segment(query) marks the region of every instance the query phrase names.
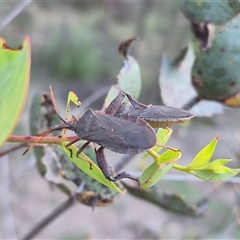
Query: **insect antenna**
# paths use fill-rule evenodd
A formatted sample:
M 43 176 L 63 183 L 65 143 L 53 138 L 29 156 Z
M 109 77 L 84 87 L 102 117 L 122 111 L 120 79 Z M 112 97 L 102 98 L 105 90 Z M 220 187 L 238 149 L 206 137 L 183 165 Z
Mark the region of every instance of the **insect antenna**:
M 154 146 L 156 146 L 168 149 L 175 152 L 179 152 L 180 150 L 179 149 L 167 146 L 165 145 L 157 144 Z
M 49 84 L 50 93 L 53 105 L 55 111 L 58 115 L 59 117 L 59 111 L 58 111 L 54 96 L 53 91 L 51 86 Z
M 64 129 L 71 129 L 70 126 L 71 128 L 71 124 L 69 123 L 64 119 L 57 113 L 58 116 L 61 121 L 67 125 L 63 128 L 62 127 L 62 129 L 66 128 Z M 67 128 L 67 126 L 68 126 L 68 127 Z
M 40 141 L 49 134 L 54 131 L 60 131 L 64 129 L 70 129 L 71 131 L 72 127 L 68 125 L 66 126 L 60 126 L 50 129 L 43 134 L 40 139 L 38 139 L 34 142 L 24 151 L 23 155 L 24 155 L 32 148 Z M 63 119 L 59 116 L 61 120 Z M 64 122 L 65 124 L 65 121 Z

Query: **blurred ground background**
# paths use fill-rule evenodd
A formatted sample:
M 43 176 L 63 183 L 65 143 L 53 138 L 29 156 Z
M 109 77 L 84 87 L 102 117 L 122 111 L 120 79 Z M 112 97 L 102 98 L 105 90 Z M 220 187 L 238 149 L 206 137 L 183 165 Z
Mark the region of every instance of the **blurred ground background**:
M 180 11 L 178 2 L 142 2 L 111 1 L 98 3 L 76 2 L 33 2 L 16 18 L 2 30 L 1 35 L 11 47 L 18 46 L 23 40 L 26 35 L 30 35 L 32 47 L 32 63 L 31 80 L 27 104 L 16 134 L 29 135 L 29 130 L 27 125 L 29 108 L 33 94 L 41 89 L 48 91 L 48 86 L 52 84 L 60 109 L 64 109 L 67 94 L 71 90 L 75 91 L 82 102 L 103 87 L 107 87 L 116 83 L 116 76 L 122 66 L 122 59 L 117 52 L 118 45 L 123 41 L 129 38 L 136 37 L 140 38 L 132 47 L 131 53 L 138 61 L 141 67 L 143 86 L 140 98 L 141 102 L 157 104 L 161 103 L 157 81 L 162 54 L 167 52 L 173 59 L 180 50 L 187 45 L 190 37 L 188 22 L 184 18 Z M 240 238 L 239 224 L 239 201 L 240 195 L 239 186 L 227 183 L 161 181 L 157 185 L 157 189 L 161 192 L 175 192 L 185 196 L 190 203 L 195 203 L 205 196 L 209 199 L 209 213 L 203 218 L 196 219 L 173 214 L 150 204 L 139 200 L 127 194 L 109 207 L 92 209 L 82 205 L 76 204 L 52 223 L 38 235 L 36 239 L 176 239 L 186 239 L 190 237 L 197 239 L 235 239 Z M 9 187 L 10 201 L 13 207 L 9 209 L 4 196 L 8 195 L 8 190 L 1 191 L 0 239 L 11 238 L 15 230 L 18 238 L 24 236 L 35 224 L 67 198 L 57 190 L 53 191 L 33 168 Z M 238 131 L 240 113 L 238 109 L 226 109 L 224 114 L 209 119 L 201 118 L 195 119 L 187 126 L 174 128 L 174 133 L 168 145 L 180 148 L 183 155 L 179 163 L 183 165 L 189 163 L 193 156 L 217 134 L 221 136 L 214 158 L 233 158 L 232 167 L 239 167 L 238 157 L 239 145 L 235 137 Z M 33 157 L 33 152 L 23 157 L 22 150 L 9 155 L 9 171 L 11 175 Z M 18 3 L 0 2 L 0 20 L 6 16 Z M 135 171 L 142 163 L 136 158 L 126 168 Z M 112 165 L 122 156 L 108 152 L 108 158 Z M 101 108 L 104 96 L 90 106 L 96 109 Z M 14 224 L 8 218 L 12 210 Z M 6 144 L 4 150 L 13 145 Z

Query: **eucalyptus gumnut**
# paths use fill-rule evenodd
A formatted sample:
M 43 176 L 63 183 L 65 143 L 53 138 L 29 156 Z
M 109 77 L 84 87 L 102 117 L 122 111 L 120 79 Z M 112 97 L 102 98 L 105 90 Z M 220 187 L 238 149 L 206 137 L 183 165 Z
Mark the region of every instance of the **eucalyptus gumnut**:
M 238 14 L 230 21 L 219 30 L 212 43 L 212 47 L 206 51 L 202 51 L 197 57 L 194 63 L 192 70 L 192 83 L 198 93 L 199 98 L 219 101 L 233 107 L 240 107 L 240 63 L 240 15 Z
M 231 7 L 231 3 L 227 1 L 218 1 L 200 0 L 202 1 L 196 0 L 186 0 L 181 2 L 181 10 L 186 18 L 188 19 L 196 24 L 204 23 L 208 23 L 210 22 L 215 25 L 221 25 L 226 23 L 227 22 L 235 15 L 236 11 Z

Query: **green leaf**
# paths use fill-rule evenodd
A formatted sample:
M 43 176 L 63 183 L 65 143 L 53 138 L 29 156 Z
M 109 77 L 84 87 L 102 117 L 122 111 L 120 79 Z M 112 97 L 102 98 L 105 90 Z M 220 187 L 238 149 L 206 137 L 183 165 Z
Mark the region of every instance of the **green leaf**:
M 168 150 L 158 157 L 158 160 L 153 162 L 142 174 L 140 177 L 139 182 L 140 180 L 140 188 L 142 189 L 146 189 L 151 187 L 152 186 L 162 178 L 172 167 L 175 163 L 180 157 L 181 156 L 181 152 L 179 151 L 175 152 L 171 150 Z
M 183 171 L 190 173 L 199 178 L 204 180 L 221 181 L 230 178 L 234 176 L 240 172 L 240 169 L 232 169 L 225 166 L 224 165 L 230 161 L 232 160 L 230 159 L 217 159 L 211 162 L 209 162 L 210 158 L 211 158 L 214 151 L 219 138 L 219 136 L 213 139 L 210 143 L 197 154 L 191 163 L 191 164 L 185 167 L 175 165 L 174 168 Z
M 191 99 L 197 95 L 191 83 L 191 69 L 195 58 L 193 50 L 190 46 L 187 50 L 182 57 L 182 52 L 180 53 L 181 59 L 178 55 L 177 59 L 172 64 L 168 56 L 164 55 L 162 59 L 161 68 L 159 79 L 159 83 L 161 95 L 163 102 L 167 105 L 177 107 L 181 107 L 185 104 Z
M 240 12 L 240 4 L 238 0 L 228 0 L 230 6 L 235 14 Z
M 216 172 L 215 172 L 211 170 L 206 169 L 202 170 L 194 170 L 190 171 L 190 173 L 201 179 L 205 180 L 218 181 L 222 181 L 233 177 L 240 172 L 240 169 L 231 169 L 222 166 L 221 170 L 220 168 L 216 169 Z
M 163 154 L 159 156 L 157 163 L 159 166 L 163 164 L 169 164 L 173 162 L 174 160 L 174 162 L 180 158 L 181 156 L 181 152 L 180 150 L 176 151 L 168 150 L 167 151 L 163 153 Z
M 2 38 L 0 38 L 0 87 L 0 110 L 1 114 L 0 137 L 0 146 L 4 143 L 9 136 L 14 130 L 18 122 L 24 106 L 26 99 L 29 85 L 30 71 L 30 40 L 27 36 L 24 41 L 22 46 L 17 49 L 10 49 Z
M 38 91 L 34 96 L 32 100 L 32 104 L 31 105 L 29 115 L 29 126 L 31 135 L 40 135 L 51 127 L 60 123 L 60 120 L 57 115 L 55 111 L 51 99 L 50 101 L 50 97 L 46 94 L 40 91 Z M 43 147 L 34 147 L 34 153 L 37 160 L 37 166 L 38 170 L 42 176 L 44 176 L 46 172 L 46 168 L 42 161 L 43 156 L 45 153 L 45 148 Z M 60 134 L 57 131 L 51 134 L 56 136 Z
M 53 182 L 59 186 L 59 183 L 62 183 L 60 187 L 65 187 L 65 190 L 69 185 L 66 180 L 73 182 L 78 187 L 72 191 L 75 191 L 75 196 L 79 202 L 92 207 L 98 206 L 102 206 L 113 203 L 113 201 L 119 198 L 123 193 L 116 192 L 116 190 L 109 189 L 108 187 L 102 184 L 91 177 L 77 167 L 66 154 L 61 146 L 57 145 L 49 145 L 46 149 L 46 156 L 48 152 L 48 158 L 44 157 L 44 163 L 47 169 L 45 176 L 46 180 Z M 92 148 L 84 149 L 84 153 L 88 154 L 89 153 L 95 157 L 95 153 Z M 114 183 L 124 192 L 124 188 L 120 181 Z M 85 151 L 87 150 L 93 150 L 91 151 Z M 80 158 L 79 161 L 83 161 Z
M 68 95 L 67 103 L 66 108 L 66 116 L 65 118 L 67 122 L 70 110 L 70 104 L 72 103 L 76 105 L 78 107 L 80 107 L 81 103 L 78 99 L 78 97 L 74 92 L 70 91 Z
M 219 136 L 217 136 L 205 147 L 196 155 L 190 165 L 187 166 L 187 168 L 192 169 L 198 169 L 202 167 L 206 164 L 208 163 L 211 158 L 213 154 L 217 143 L 219 138 Z
M 211 162 L 211 166 L 224 165 L 232 160 L 230 159 L 217 159 Z
M 163 128 L 159 128 L 156 135 L 157 135 L 157 144 L 160 145 L 165 145 L 169 139 L 172 133 L 172 129 L 168 128 L 162 129 Z M 157 153 L 161 151 L 163 147 L 155 145 L 152 149 L 153 151 Z M 141 158 L 144 159 L 150 156 L 150 155 L 147 151 L 144 156 Z
M 114 98 L 118 95 L 120 91 L 124 91 L 127 92 L 135 98 L 137 99 L 139 96 L 141 89 L 141 77 L 140 68 L 137 62 L 132 56 L 128 56 L 129 60 L 130 61 L 126 60 L 125 59 L 123 68 L 120 71 L 118 77 L 117 75 L 118 83 L 118 84 L 112 86 L 109 91 L 104 103 L 103 108 L 106 108 Z
M 60 119 L 56 113 L 49 95 L 41 91 L 38 91 L 33 97 L 30 109 L 29 116 L 29 126 L 31 135 L 40 135 L 44 132 L 48 130 L 49 130 L 49 128 L 61 123 Z M 55 136 L 59 136 L 59 132 L 57 132 L 50 133 Z
M 45 169 L 43 176 L 49 182 L 57 186 L 61 191 L 70 196 L 72 195 L 72 193 L 67 183 L 66 179 L 62 177 L 59 170 L 56 162 L 59 157 L 57 154 L 53 149 L 51 145 L 50 146 L 43 149 L 44 154 L 41 157 L 41 163 L 44 165 Z M 62 149 L 61 147 L 56 145 L 57 147 Z M 65 153 L 64 151 L 64 155 L 66 155 Z
M 165 145 L 168 141 L 171 136 L 172 132 L 172 129 L 168 128 L 164 129 L 158 129 L 156 136 L 157 134 L 157 144 L 161 145 Z M 163 148 L 164 147 L 158 146 L 154 146 L 152 149 L 156 152 L 160 152 Z
M 225 173 L 234 173 L 231 168 L 230 168 L 223 166 L 220 165 L 216 166 L 217 165 L 213 166 L 211 164 L 208 166 L 208 170 L 209 168 L 212 172 L 220 174 Z
M 66 150 L 66 145 L 70 142 L 65 142 L 67 141 L 63 142 L 61 146 L 62 146 L 66 154 L 67 154 L 74 164 L 91 177 L 110 188 L 120 193 L 122 192 L 114 183 L 106 179 L 102 172 L 99 168 L 88 156 L 83 153 L 80 154 L 79 158 L 75 156 L 78 150 L 79 149 L 75 146 L 72 145 L 68 148 L 72 150 L 72 155 L 71 157 L 70 152 L 67 148 Z M 92 165 L 90 170 L 90 163 L 92 164 Z

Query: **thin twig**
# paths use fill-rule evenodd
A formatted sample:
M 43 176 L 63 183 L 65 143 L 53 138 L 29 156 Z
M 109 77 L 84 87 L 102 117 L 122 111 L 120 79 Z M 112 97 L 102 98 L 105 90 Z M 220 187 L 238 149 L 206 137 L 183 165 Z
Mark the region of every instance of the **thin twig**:
M 41 231 L 50 223 L 55 219 L 69 208 L 71 207 L 77 202 L 75 198 L 74 197 L 70 197 L 63 203 L 55 209 L 48 215 L 44 218 L 35 226 L 22 238 L 20 239 L 25 240 L 29 240 L 33 238 L 35 236 Z
M 32 2 L 32 0 L 24 0 L 16 6 L 0 23 L 0 31 L 14 19 L 17 15 L 21 13 L 26 6 Z
M 199 178 L 195 177 L 192 175 L 186 173 L 184 174 L 180 174 L 168 173 L 160 180 L 163 181 L 177 181 L 194 182 L 201 182 L 209 184 L 209 182 L 215 183 L 213 182 L 215 181 L 209 181 L 203 180 Z M 221 181 L 221 183 L 231 183 L 240 184 L 240 177 L 235 177 Z M 132 174 L 139 177 L 141 173 L 137 171 L 132 171 L 131 174 Z
M 182 109 L 189 110 L 195 105 L 199 102 L 200 102 L 201 99 L 197 96 L 196 96 L 191 99 L 191 100 L 181 107 Z
M 28 172 L 35 166 L 36 160 L 35 158 L 31 158 L 25 165 L 21 167 L 7 178 L 3 179 L 3 180 L 0 185 L 0 195 L 12 184 L 15 182 L 25 174 Z
M 22 147 L 26 147 L 29 145 L 27 143 L 23 143 L 19 145 L 12 148 L 5 150 L 7 151 L 0 152 L 0 158 L 3 157 L 3 156 L 8 154 L 19 149 L 24 148 Z
M 202 182 L 209 183 L 209 181 L 205 181 L 203 180 L 188 174 L 166 174 L 162 179 L 162 180 L 169 181 L 179 181 L 196 182 Z M 222 183 L 233 183 L 240 184 L 240 177 L 235 177 L 233 178 L 232 178 L 222 181 Z

